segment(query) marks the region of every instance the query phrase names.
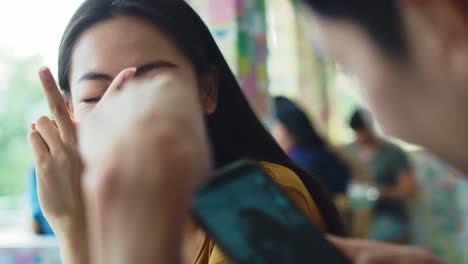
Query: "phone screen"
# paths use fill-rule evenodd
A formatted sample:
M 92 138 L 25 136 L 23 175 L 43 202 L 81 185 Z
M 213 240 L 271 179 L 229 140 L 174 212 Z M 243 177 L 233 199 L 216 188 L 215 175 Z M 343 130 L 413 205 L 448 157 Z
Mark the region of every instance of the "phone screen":
M 331 245 L 324 238 L 266 174 L 259 166 L 250 162 L 241 162 L 223 171 L 216 176 L 214 182 L 205 187 L 195 198 L 193 204 L 193 214 L 200 224 L 234 263 L 284 264 L 293 263 L 325 263 L 329 264 L 350 263 Z

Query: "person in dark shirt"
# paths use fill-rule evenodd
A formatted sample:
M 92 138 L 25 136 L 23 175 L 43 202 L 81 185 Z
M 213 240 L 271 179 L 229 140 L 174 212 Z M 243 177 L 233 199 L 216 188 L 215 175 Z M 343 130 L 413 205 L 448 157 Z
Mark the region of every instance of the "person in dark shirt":
M 315 129 L 304 111 L 296 104 L 285 97 L 274 97 L 276 121 L 273 126 L 272 133 L 281 146 L 288 154 L 293 161 L 303 168 L 317 176 L 332 195 L 333 196 L 346 193 L 347 187 L 351 177 L 351 172 L 347 165 L 328 148 L 327 143 L 318 133 Z
M 369 167 L 372 182 L 378 189 L 380 194 L 373 211 L 373 218 L 370 230 L 370 238 L 381 241 L 398 242 L 408 242 L 409 238 L 409 229 L 410 221 L 407 211 L 407 204 L 417 192 L 417 181 L 412 169 L 411 164 L 405 152 L 399 147 L 377 136 L 373 129 L 371 114 L 366 111 L 361 109 L 355 111 L 350 120 L 350 126 L 355 133 L 355 141 L 347 147 L 350 154 L 356 157 Z

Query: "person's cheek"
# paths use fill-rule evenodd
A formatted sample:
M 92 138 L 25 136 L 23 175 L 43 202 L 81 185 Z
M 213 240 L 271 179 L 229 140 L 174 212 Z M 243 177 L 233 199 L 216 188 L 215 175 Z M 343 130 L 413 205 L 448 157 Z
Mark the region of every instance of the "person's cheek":
M 86 106 L 82 105 L 80 107 L 80 105 L 76 107 L 73 114 L 74 120 L 78 123 L 82 122 L 88 118 L 91 114 L 95 107 L 95 105 L 90 105 Z
M 386 63 L 379 60 L 375 60 L 367 64 L 370 66 L 365 69 L 367 70 L 361 72 L 361 88 L 366 101 L 374 114 L 375 118 L 385 134 L 396 137 L 405 137 L 406 131 L 411 126 L 410 117 L 408 110 L 411 106 L 405 96 L 400 92 L 405 83 L 399 81 L 400 77 L 391 66 Z
M 370 70 L 362 74 L 360 87 L 365 100 L 377 119 L 378 123 L 384 126 L 387 124 L 385 117 L 389 110 L 391 111 L 392 99 L 387 95 L 386 90 L 386 83 L 383 76 L 378 71 L 374 70 Z
M 89 102 L 91 103 L 84 102 L 84 99 L 99 98 L 105 93 L 106 89 L 103 84 L 102 87 L 91 87 L 83 86 L 78 88 L 72 89 L 72 115 L 76 123 L 77 122 L 81 122 L 89 116 L 96 106 L 98 101 L 94 102 Z
M 284 137 L 280 128 L 278 124 L 279 123 L 274 123 L 274 125 L 272 127 L 271 132 L 276 141 L 280 144 L 281 147 L 283 147 Z

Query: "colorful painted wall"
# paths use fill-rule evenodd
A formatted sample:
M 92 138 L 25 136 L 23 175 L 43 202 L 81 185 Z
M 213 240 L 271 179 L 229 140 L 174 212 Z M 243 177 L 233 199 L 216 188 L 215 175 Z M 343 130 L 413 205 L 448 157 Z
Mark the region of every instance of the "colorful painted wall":
M 269 82 L 267 72 L 267 28 L 266 19 L 265 0 L 192 0 L 190 2 L 193 6 L 201 15 L 210 28 L 225 56 L 231 68 L 236 75 L 243 90 L 258 115 L 265 121 L 271 120 L 271 108 L 270 97 L 268 91 Z

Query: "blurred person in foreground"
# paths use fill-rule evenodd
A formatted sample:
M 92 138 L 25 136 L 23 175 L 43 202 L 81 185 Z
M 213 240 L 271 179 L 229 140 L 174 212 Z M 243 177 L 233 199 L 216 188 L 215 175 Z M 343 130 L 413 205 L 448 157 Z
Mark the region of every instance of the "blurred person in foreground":
M 468 2 L 463 0 L 442 1 L 438 0 L 380 0 L 350 0 L 346 1 L 328 0 L 304 0 L 313 12 L 318 30 L 318 41 L 329 58 L 339 63 L 356 75 L 362 85 L 362 90 L 373 112 L 386 134 L 426 148 L 447 161 L 464 173 L 468 173 L 468 119 Z M 332 239 L 336 245 L 341 248 L 354 263 L 441 263 L 438 259 L 424 250 L 358 240 Z
M 414 197 L 417 192 L 417 183 L 415 175 L 413 173 L 409 159 L 403 150 L 396 145 L 391 143 L 380 137 L 374 132 L 371 114 L 364 110 L 356 110 L 353 114 L 350 120 L 350 126 L 355 134 L 355 141 L 347 147 L 350 154 L 358 158 L 368 166 L 371 176 L 371 181 L 379 189 L 379 197 L 376 202 L 373 209 L 373 217 L 370 229 L 370 238 L 375 240 L 402 243 L 406 243 L 410 242 L 410 221 L 407 209 L 407 204 Z

